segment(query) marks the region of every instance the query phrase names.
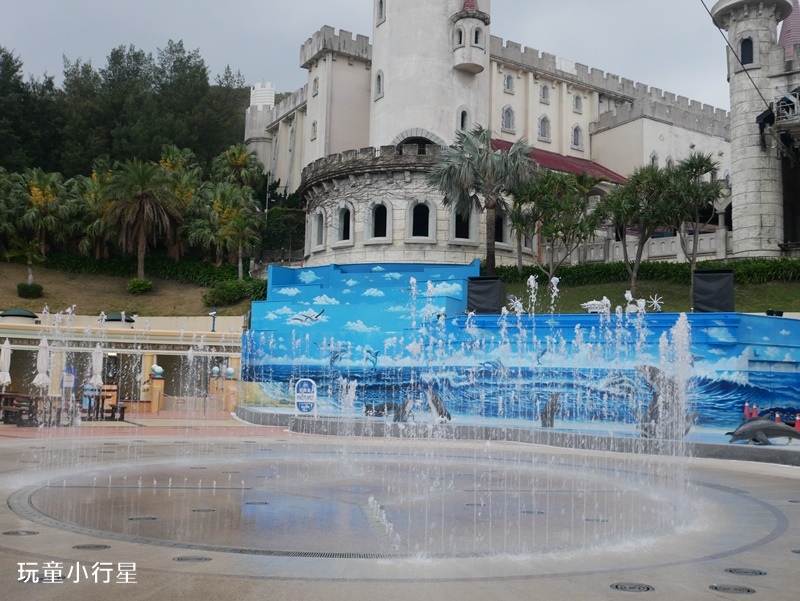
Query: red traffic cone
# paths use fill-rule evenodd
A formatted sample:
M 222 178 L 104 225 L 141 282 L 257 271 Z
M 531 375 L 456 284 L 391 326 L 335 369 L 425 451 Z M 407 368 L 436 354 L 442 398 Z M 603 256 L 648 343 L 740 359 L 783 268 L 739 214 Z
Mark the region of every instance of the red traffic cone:
M 746 401 L 744 407 L 744 413 L 745 419 L 750 419 L 751 415 L 750 409 L 749 402 Z
M 775 422 L 780 423 L 781 421 L 780 413 L 776 413 L 775 416 Z
M 758 407 L 756 403 L 754 403 L 751 409 L 751 418 L 758 418 L 759 416 L 759 412 Z
M 800 433 L 800 414 L 797 414 L 795 418 L 794 426 L 795 430 L 799 431 Z

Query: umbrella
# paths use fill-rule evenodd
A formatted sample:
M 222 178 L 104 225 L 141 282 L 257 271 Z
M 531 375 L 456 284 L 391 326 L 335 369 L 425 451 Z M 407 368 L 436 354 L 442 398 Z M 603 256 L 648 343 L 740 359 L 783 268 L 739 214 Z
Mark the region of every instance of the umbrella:
M 103 384 L 102 374 L 103 368 L 103 352 L 99 342 L 92 353 L 92 374 L 89 383 L 99 389 Z
M 43 338 L 40 343 L 36 361 L 37 373 L 33 383 L 36 386 L 44 388 L 50 385 L 50 377 L 48 373 L 50 365 L 49 348 L 46 338 Z
M 4 390 L 7 386 L 11 384 L 10 371 L 11 347 L 10 342 L 7 338 L 6 340 L 0 349 L 0 385 L 2 385 Z

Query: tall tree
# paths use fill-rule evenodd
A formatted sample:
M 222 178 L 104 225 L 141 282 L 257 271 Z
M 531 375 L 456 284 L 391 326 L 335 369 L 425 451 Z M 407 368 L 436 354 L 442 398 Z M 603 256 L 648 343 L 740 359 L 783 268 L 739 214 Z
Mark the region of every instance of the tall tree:
M 578 248 L 581 244 L 593 236 L 602 216 L 591 209 L 589 193 L 605 179 L 584 174 L 574 174 L 542 169 L 531 179 L 521 185 L 513 194 L 515 204 L 529 207 L 529 231 L 539 235 L 544 242 L 548 255 L 544 263 L 539 262 L 539 267 L 547 274 L 549 281 L 554 277 L 556 269 L 568 259 Z M 564 252 L 560 259 L 555 255 L 558 249 Z
M 494 276 L 496 263 L 495 248 L 495 231 L 498 209 L 502 210 L 505 206 L 504 195 L 508 194 L 531 175 L 535 166 L 530 156 L 532 149 L 524 139 L 517 140 L 508 151 L 492 149 L 492 131 L 477 125 L 472 131 L 457 131 L 454 145 L 444 150 L 439 161 L 430 172 L 428 182 L 442 194 L 444 206 L 453 207 L 461 215 L 468 216 L 473 206 L 485 211 L 486 233 L 485 241 L 486 251 L 486 273 Z
M 690 286 L 690 302 L 694 297 L 694 277 L 699 251 L 699 237 L 705 227 L 709 225 L 715 214 L 715 205 L 723 196 L 724 183 L 710 177 L 719 167 L 710 154 L 692 153 L 669 171 L 670 179 L 670 187 L 668 191 L 668 224 L 677 231 L 683 252 L 690 264 L 691 281 Z
M 624 263 L 630 277 L 630 292 L 635 295 L 640 267 L 645 247 L 654 233 L 669 222 L 670 205 L 667 195 L 671 184 L 669 169 L 648 165 L 636 169 L 627 181 L 616 188 L 603 199 L 596 210 L 612 224 L 622 245 Z M 628 242 L 631 236 L 636 239 L 633 261 L 629 255 Z
M 257 190 L 265 179 L 264 168 L 254 151 L 250 151 L 243 143 L 238 143 L 231 146 L 215 158 L 212 167 L 212 178 L 218 182 L 228 182 L 241 188 L 247 186 Z
M 119 225 L 121 234 L 120 241 L 125 251 L 135 253 L 137 257 L 137 278 L 145 279 L 144 263 L 148 245 L 156 245 L 161 237 L 169 238 L 173 229 L 183 221 L 182 204 L 173 192 L 171 179 L 168 172 L 158 164 L 135 159 L 126 162 L 114 173 L 107 186 L 106 192 L 112 201 L 112 205 L 106 215 L 109 225 Z
M 39 168 L 34 168 L 16 176 L 16 193 L 21 201 L 18 230 L 22 228 L 25 232 L 23 236 L 26 242 L 32 239 L 38 240 L 41 256 L 46 256 L 49 244 L 54 241 L 62 242 L 68 240 L 76 226 L 73 220 L 74 206 L 69 200 L 61 173 L 48 173 Z

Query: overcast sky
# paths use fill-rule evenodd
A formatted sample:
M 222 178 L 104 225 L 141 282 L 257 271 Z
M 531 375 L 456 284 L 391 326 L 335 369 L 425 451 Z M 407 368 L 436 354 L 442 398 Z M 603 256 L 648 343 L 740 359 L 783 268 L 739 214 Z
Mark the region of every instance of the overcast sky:
M 188 50 L 198 49 L 214 77 L 228 65 L 242 73 L 248 83 L 273 82 L 278 91 L 294 91 L 305 83 L 305 71 L 299 68 L 299 46 L 323 25 L 371 36 L 372 0 L 239 0 L 224 2 L 216 0 L 8 0 L 0 17 L 0 44 L 22 59 L 25 73 L 39 78 L 46 72 L 61 82 L 63 56 L 91 61 L 95 68 L 102 68 L 111 49 L 129 44 L 154 54 L 170 40 L 182 40 Z M 729 109 L 725 61 L 725 42 L 708 15 L 701 0 L 492 0 L 492 35 L 719 107 Z M 710 8 L 716 0 L 704 0 Z

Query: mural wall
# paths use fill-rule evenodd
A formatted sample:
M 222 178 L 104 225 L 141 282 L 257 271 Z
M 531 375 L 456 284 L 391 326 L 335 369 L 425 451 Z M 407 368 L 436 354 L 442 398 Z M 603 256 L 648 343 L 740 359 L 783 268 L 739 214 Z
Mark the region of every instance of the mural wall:
M 468 265 L 376 264 L 336 265 L 307 269 L 270 268 L 268 300 L 253 304 L 251 328 L 243 337 L 243 401 L 257 405 L 293 408 L 294 382 L 305 377 L 317 382 L 320 413 L 357 415 L 381 405 L 409 409 L 402 419 L 424 419 L 437 398 L 454 419 L 492 418 L 541 421 L 550 398 L 557 427 L 569 427 L 571 423 L 607 425 L 638 423 L 659 392 L 663 395 L 670 382 L 688 382 L 685 413 L 700 425 L 728 428 L 740 423 L 745 401 L 751 405 L 794 408 L 800 405 L 800 320 L 730 313 L 689 314 L 645 313 L 643 303 L 598 314 L 564 315 L 534 315 L 527 312 L 527 299 L 511 299 L 501 315 L 475 315 L 466 312 L 469 278 L 479 276 L 478 261 Z

